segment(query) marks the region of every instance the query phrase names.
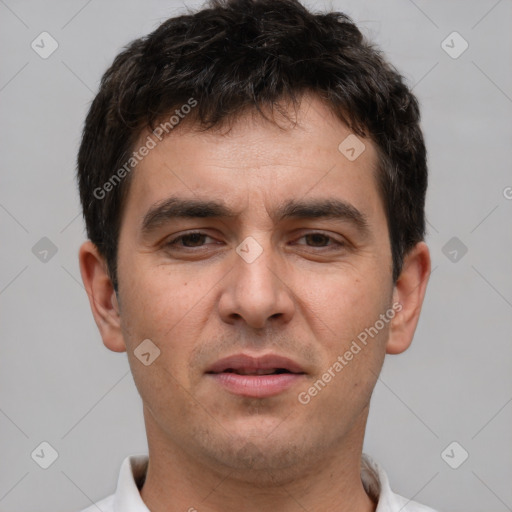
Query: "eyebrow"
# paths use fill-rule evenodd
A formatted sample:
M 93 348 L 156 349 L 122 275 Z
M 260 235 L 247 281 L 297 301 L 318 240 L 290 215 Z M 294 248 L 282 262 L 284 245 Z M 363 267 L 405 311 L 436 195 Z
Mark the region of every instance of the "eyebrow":
M 181 218 L 214 218 L 223 219 L 236 218 L 240 214 L 231 209 L 222 202 L 210 200 L 190 199 L 171 197 L 153 205 L 144 216 L 141 230 L 143 235 L 147 235 L 174 219 Z M 304 199 L 300 200 L 289 200 L 280 205 L 275 211 L 270 213 L 274 223 L 289 219 L 337 219 L 350 222 L 364 234 L 368 234 L 369 226 L 367 218 L 362 212 L 347 202 L 337 199 Z

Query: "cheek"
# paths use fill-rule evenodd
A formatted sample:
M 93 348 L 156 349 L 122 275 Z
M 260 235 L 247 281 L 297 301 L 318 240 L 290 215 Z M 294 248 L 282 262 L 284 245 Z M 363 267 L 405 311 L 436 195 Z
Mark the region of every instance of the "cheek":
M 329 289 L 318 295 L 315 315 L 319 319 L 318 324 L 323 329 L 319 341 L 322 345 L 324 355 L 321 367 L 304 392 L 303 400 L 311 399 L 313 414 L 321 424 L 329 421 L 325 418 L 334 411 L 345 419 L 356 411 L 362 412 L 368 404 L 385 357 L 385 346 L 388 334 L 389 323 L 382 323 L 379 316 L 389 309 L 387 294 L 383 293 L 383 288 L 369 281 L 356 280 L 347 286 L 347 282 L 331 282 Z
M 308 288 L 306 296 L 306 313 L 320 326 L 329 342 L 331 350 L 341 350 L 367 328 L 371 327 L 388 308 L 391 295 L 391 288 L 385 285 L 378 277 L 375 272 L 367 272 L 365 276 L 355 272 L 334 273 L 309 287 L 306 282 L 303 286 Z
M 127 275 L 119 276 L 123 286 L 122 328 L 135 380 L 140 379 L 141 388 L 163 386 L 171 393 L 173 376 L 182 385 L 189 387 L 188 363 L 204 328 L 211 316 L 209 309 L 209 299 L 216 281 L 212 278 L 199 279 L 190 272 L 163 266 L 145 266 L 143 261 L 132 261 L 128 264 L 134 271 Z M 150 339 L 160 350 L 158 357 L 151 366 L 145 367 L 136 358 L 134 352 L 139 344 L 146 339 Z M 147 371 L 154 365 L 159 371 Z
M 200 312 L 203 307 L 203 301 L 206 297 L 210 286 L 204 280 L 200 280 L 178 268 L 172 269 L 163 265 L 148 266 L 144 261 L 134 261 L 129 264 L 130 268 L 134 270 L 127 275 L 122 277 L 125 292 L 123 297 L 124 307 L 123 316 L 130 327 L 129 334 L 136 333 L 138 337 L 143 336 L 151 338 L 152 336 L 166 343 L 171 334 L 180 331 L 182 325 L 190 315 L 194 315 L 195 322 L 200 323 Z
M 189 388 L 187 364 L 204 321 L 204 303 L 201 299 L 208 288 L 202 287 L 192 279 L 175 272 L 171 274 L 161 267 L 146 268 L 141 264 L 131 262 L 131 268 L 137 269 L 128 276 L 119 276 L 123 286 L 122 330 L 128 351 L 129 361 L 135 383 L 144 402 L 158 417 L 166 417 L 171 402 L 173 411 L 178 410 L 182 413 L 189 407 L 187 395 L 183 393 L 183 387 Z M 147 339 L 156 345 L 158 355 L 150 365 L 146 366 L 136 357 L 136 351 L 141 342 Z M 175 421 L 169 417 L 169 423 Z

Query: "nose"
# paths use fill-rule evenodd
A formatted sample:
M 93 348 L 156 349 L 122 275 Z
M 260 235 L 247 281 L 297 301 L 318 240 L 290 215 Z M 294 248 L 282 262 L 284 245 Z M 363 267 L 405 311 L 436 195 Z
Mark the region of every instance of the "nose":
M 230 324 L 243 323 L 255 329 L 262 329 L 288 323 L 293 317 L 295 309 L 295 302 L 289 279 L 283 272 L 285 262 L 280 261 L 279 255 L 268 246 L 254 261 L 247 260 L 235 253 L 234 258 L 234 269 L 226 276 L 218 305 L 218 311 L 223 321 Z

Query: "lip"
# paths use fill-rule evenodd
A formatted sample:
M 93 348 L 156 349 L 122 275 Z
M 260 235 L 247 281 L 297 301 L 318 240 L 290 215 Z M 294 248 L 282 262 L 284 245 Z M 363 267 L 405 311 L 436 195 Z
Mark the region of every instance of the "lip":
M 263 398 L 277 395 L 285 391 L 304 378 L 306 372 L 298 363 L 288 358 L 273 353 L 255 357 L 247 354 L 237 354 L 219 360 L 206 371 L 207 375 L 229 392 L 241 396 L 257 398 Z M 280 370 L 284 373 L 264 374 L 256 373 L 267 370 Z M 238 371 L 243 373 L 234 373 Z
M 286 357 L 280 356 L 276 354 L 267 354 L 260 356 L 252 356 L 248 354 L 240 353 L 220 359 L 207 369 L 207 373 L 219 373 L 231 369 L 237 370 L 244 369 L 260 370 L 279 369 L 283 369 L 293 373 L 305 373 L 304 369 L 296 362 Z

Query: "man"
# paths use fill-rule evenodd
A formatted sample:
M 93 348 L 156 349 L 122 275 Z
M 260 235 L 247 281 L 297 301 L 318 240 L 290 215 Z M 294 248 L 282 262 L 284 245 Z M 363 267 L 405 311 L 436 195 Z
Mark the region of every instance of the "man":
M 167 20 L 155 32 L 130 44 L 105 74 L 86 121 L 78 159 L 79 189 L 89 237 L 79 251 L 81 272 L 96 323 L 107 349 L 126 353 L 142 400 L 150 457 L 130 457 L 123 462 L 116 493 L 88 509 L 125 512 L 228 511 L 403 512 L 433 511 L 393 493 L 383 469 L 362 451 L 370 399 L 386 354 L 398 354 L 410 347 L 430 274 L 429 250 L 423 241 L 427 167 L 417 102 L 397 73 L 364 38 L 350 19 L 341 13 L 312 14 L 294 0 L 214 1 L 201 11 Z

